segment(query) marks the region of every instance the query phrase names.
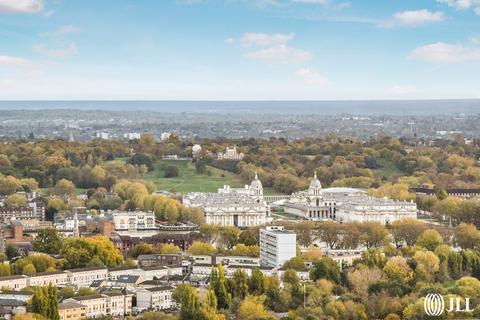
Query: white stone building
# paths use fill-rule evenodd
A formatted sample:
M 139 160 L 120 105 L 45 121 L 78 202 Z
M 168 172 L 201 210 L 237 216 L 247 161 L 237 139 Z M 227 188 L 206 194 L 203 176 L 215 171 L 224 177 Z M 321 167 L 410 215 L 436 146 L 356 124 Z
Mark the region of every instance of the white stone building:
M 8 289 L 17 291 L 28 286 L 28 277 L 23 275 L 13 275 L 15 276 L 10 276 L 0 277 L 0 288 L 8 288 Z
M 217 159 L 222 160 L 236 160 L 240 161 L 244 158 L 244 154 L 240 152 L 239 154 L 237 151 L 236 145 L 232 147 L 226 147 L 225 153 L 220 153 L 222 152 L 217 153 Z
M 183 199 L 183 203 L 189 207 L 201 207 L 205 214 L 205 222 L 208 224 L 215 224 L 221 226 L 227 226 L 248 227 L 264 225 L 270 212 L 269 207 L 263 198 L 263 187 L 256 174 L 255 179 L 248 185 L 243 188 L 232 188 L 225 186 L 216 193 L 202 193 L 196 192 L 187 194 Z
M 107 315 L 107 296 L 98 294 L 99 295 L 94 295 L 78 297 L 75 297 L 65 300 L 65 302 L 73 301 L 85 306 L 86 308 L 86 312 L 85 314 L 87 318 L 99 318 L 103 316 Z
M 113 212 L 113 218 L 115 230 L 119 231 L 124 230 L 153 230 L 156 228 L 155 223 L 155 214 L 152 212 L 146 212 L 137 211 L 133 212 Z
M 156 287 L 137 290 L 136 294 L 137 302 L 137 308 L 139 312 L 149 309 L 158 310 L 156 311 L 163 310 L 172 309 L 176 307 L 176 304 L 172 297 L 173 292 L 175 288 L 171 286 L 159 286 L 161 287 Z
M 416 218 L 417 212 L 417 207 L 415 203 L 403 201 L 396 201 L 385 198 L 377 198 L 369 196 L 364 190 L 352 188 L 331 188 L 323 189 L 320 182 L 315 174 L 308 189 L 292 194 L 291 198 L 285 203 L 285 212 L 308 220 L 317 221 L 333 220 L 341 223 L 356 222 L 376 221 L 382 224 L 388 224 L 400 219 L 411 218 Z
M 273 227 L 267 227 L 264 229 L 260 229 L 260 264 L 265 267 L 280 267 L 287 261 L 296 256 L 296 234 L 286 230 L 281 226 L 277 226 Z

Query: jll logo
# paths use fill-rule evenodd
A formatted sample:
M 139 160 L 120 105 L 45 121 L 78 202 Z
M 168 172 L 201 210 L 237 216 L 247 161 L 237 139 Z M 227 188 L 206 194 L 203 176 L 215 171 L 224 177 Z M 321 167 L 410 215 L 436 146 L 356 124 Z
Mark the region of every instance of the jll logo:
M 454 297 L 449 298 L 449 308 L 445 310 L 445 301 L 442 295 L 435 293 L 431 293 L 426 295 L 424 302 L 424 310 L 427 315 L 432 316 L 438 316 L 442 315 L 445 311 L 448 312 L 471 312 L 474 310 L 470 308 L 470 298 L 465 298 L 464 309 L 462 306 L 462 298 L 458 297 L 454 298 Z

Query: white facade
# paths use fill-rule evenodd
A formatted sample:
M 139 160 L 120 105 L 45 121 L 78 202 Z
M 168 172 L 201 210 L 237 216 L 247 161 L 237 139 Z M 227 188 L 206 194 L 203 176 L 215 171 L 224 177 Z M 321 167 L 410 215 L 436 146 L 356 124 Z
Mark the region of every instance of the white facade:
M 0 277 L 0 288 L 8 288 L 8 289 L 17 291 L 28 286 L 28 277 L 23 275 L 18 275 L 14 276 L 10 276 Z
M 105 132 L 97 132 L 96 134 L 96 138 L 106 140 L 110 139 L 109 138 L 109 133 Z
M 68 283 L 74 285 L 78 287 L 89 287 L 94 281 L 99 280 L 108 280 L 108 272 L 107 268 L 85 268 L 83 269 L 74 269 L 65 271 L 68 275 Z
M 124 134 L 124 138 L 125 138 L 129 140 L 137 140 L 141 138 L 141 134 L 139 133 L 126 133 Z
M 414 202 L 396 201 L 385 198 L 362 197 L 351 199 L 349 203 L 344 203 L 338 208 L 337 215 L 337 221 L 346 223 L 351 222 L 364 222 L 373 221 L 378 222 L 383 225 L 387 225 L 399 220 L 407 218 L 417 218 L 417 206 Z
M 239 154 L 237 151 L 236 145 L 232 147 L 226 147 L 225 153 L 221 153 L 221 152 L 217 154 L 217 158 L 220 160 L 237 160 L 239 161 L 243 159 L 244 158 L 244 154 L 240 152 Z
M 270 212 L 269 207 L 263 198 L 263 187 L 256 174 L 255 179 L 248 185 L 243 188 L 236 189 L 225 186 L 216 193 L 202 193 L 196 192 L 187 194 L 183 199 L 183 203 L 189 207 L 197 207 L 202 208 L 205 214 L 205 222 L 208 224 L 213 224 L 221 226 L 227 226 L 248 227 L 264 225 Z
M 265 267 L 280 267 L 287 261 L 296 256 L 296 234 L 292 232 L 284 230 L 280 225 L 276 227 L 269 227 L 260 230 L 260 264 Z
M 132 296 L 114 293 L 110 293 L 108 294 L 101 294 L 89 296 L 78 297 L 74 297 L 66 300 L 67 301 L 73 301 L 85 306 L 86 308 L 86 318 L 99 318 L 106 315 L 111 315 L 115 317 L 122 317 L 131 314 L 132 308 Z
M 163 310 L 172 309 L 177 306 L 172 297 L 173 292 L 175 288 L 171 286 L 160 286 L 162 287 L 157 287 L 142 289 L 137 290 L 136 294 L 137 300 L 137 307 L 138 311 L 141 311 L 149 309 L 157 310 Z
M 116 230 L 150 230 L 155 229 L 155 214 L 152 212 L 141 212 L 138 211 L 134 212 L 117 212 L 113 213 L 113 219 Z
M 417 207 L 415 203 L 403 201 L 396 201 L 385 198 L 377 198 L 369 196 L 363 190 L 351 188 L 332 188 L 322 189 L 320 182 L 315 174 L 310 183 L 309 189 L 295 193 L 291 197 L 285 204 L 285 212 L 308 220 L 317 221 L 333 220 L 342 223 L 376 221 L 385 225 L 401 219 L 410 218 L 416 218 L 417 214 Z

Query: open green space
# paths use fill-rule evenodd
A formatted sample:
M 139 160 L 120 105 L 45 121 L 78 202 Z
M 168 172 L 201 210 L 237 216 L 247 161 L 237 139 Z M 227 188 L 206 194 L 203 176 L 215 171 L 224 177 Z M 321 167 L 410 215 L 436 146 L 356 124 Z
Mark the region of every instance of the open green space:
M 238 176 L 232 173 L 208 166 L 205 173 L 201 174 L 196 172 L 195 165 L 188 160 L 169 160 L 160 160 L 155 163 L 155 170 L 147 174 L 147 179 L 154 182 L 157 186 L 157 190 L 165 190 L 167 191 L 174 190 L 181 193 L 196 192 L 213 192 L 227 184 L 233 187 L 239 187 L 245 185 Z M 172 165 L 178 167 L 179 171 L 178 177 L 169 178 L 165 178 L 165 171 L 161 168 L 166 165 Z
M 397 168 L 393 162 L 382 160 L 378 162 L 382 165 L 382 168 L 372 170 L 377 177 L 381 178 L 385 176 L 385 177 L 398 176 L 403 176 L 404 174 L 402 171 Z

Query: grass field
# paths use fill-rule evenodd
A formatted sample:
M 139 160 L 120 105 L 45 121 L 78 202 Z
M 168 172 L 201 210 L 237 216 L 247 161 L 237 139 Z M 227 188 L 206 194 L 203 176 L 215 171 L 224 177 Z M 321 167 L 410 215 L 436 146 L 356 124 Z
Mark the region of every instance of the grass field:
M 377 177 L 381 178 L 385 176 L 385 177 L 398 176 L 402 176 L 405 174 L 397 168 L 393 162 L 385 161 L 380 161 L 380 163 L 383 167 L 381 168 L 372 170 Z
M 151 172 L 147 175 L 147 179 L 154 182 L 157 186 L 158 190 L 164 190 L 169 191 L 173 189 L 181 193 L 196 192 L 213 192 L 227 184 L 233 187 L 239 187 L 245 185 L 238 176 L 232 173 L 208 166 L 205 174 L 198 174 L 195 169 L 195 166 L 188 160 L 160 160 L 155 163 L 155 170 Z M 173 165 L 179 167 L 179 176 L 174 178 L 164 178 L 164 172 L 161 168 L 163 164 Z

